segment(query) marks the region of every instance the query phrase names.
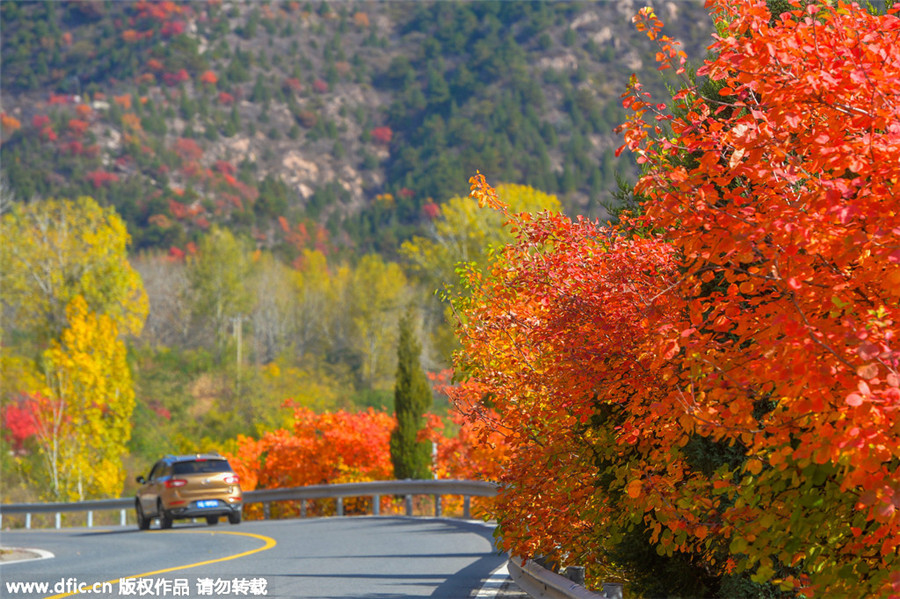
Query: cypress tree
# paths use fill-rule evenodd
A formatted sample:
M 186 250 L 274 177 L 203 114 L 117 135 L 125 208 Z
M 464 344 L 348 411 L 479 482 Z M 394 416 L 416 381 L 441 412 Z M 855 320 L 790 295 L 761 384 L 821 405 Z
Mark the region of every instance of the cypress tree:
M 431 389 L 419 361 L 421 346 L 415 338 L 413 330 L 413 314 L 411 308 L 399 322 L 398 363 L 394 390 L 395 408 L 398 425 L 391 435 L 390 442 L 391 457 L 396 479 L 420 479 L 431 478 L 431 446 L 427 441 L 417 441 L 418 432 L 425 427 L 424 413 L 430 408 L 433 399 Z

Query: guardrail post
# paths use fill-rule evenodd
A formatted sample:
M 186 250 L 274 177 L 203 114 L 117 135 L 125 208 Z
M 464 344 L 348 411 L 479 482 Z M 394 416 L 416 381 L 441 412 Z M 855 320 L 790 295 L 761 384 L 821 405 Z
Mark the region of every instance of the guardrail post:
M 336 508 L 337 516 L 343 516 L 344 514 L 343 498 L 341 497 L 336 497 Z
M 26 513 L 26 517 L 25 524 L 26 529 L 31 529 L 31 513 Z
M 307 514 L 306 501 L 306 499 L 301 499 L 300 502 L 300 516 L 301 518 L 305 518 Z
M 563 576 L 581 586 L 585 586 L 585 568 L 582 566 L 567 566 L 562 573 Z
M 405 495 L 406 516 L 413 516 L 413 506 L 412 495 Z
M 471 512 L 470 508 L 471 500 L 470 496 L 466 495 L 463 499 L 463 518 L 469 520 L 467 519 L 471 519 Z
M 264 520 L 266 520 L 270 519 L 271 515 L 271 502 L 263 502 L 263 516 Z
M 60 530 L 61 526 L 61 513 L 56 511 L 55 516 L 55 528 Z
M 127 523 L 127 516 L 126 509 L 123 508 L 120 512 L 120 525 L 124 527 Z
M 434 496 L 435 504 L 435 517 L 440 517 L 442 508 L 441 501 L 441 497 L 440 495 L 436 495 Z
M 380 515 L 380 495 L 374 495 L 372 500 L 373 502 L 373 515 L 377 516 Z
M 92 529 L 93 525 L 93 512 L 92 510 L 88 510 L 87 515 L 87 527 Z

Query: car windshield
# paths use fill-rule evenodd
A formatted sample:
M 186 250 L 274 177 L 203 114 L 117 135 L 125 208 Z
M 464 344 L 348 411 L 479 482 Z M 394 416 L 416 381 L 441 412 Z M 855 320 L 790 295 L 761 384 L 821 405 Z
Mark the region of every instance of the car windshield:
M 216 472 L 230 472 L 231 468 L 228 461 L 219 459 L 217 460 L 197 460 L 193 461 L 177 462 L 173 464 L 173 474 L 211 473 Z

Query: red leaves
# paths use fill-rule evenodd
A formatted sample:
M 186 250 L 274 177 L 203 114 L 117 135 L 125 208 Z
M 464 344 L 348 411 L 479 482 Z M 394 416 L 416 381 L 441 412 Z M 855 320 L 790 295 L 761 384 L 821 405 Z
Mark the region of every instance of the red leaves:
M 288 401 L 286 406 L 293 411 L 294 426 L 291 431 L 282 429 L 265 434 L 258 441 L 247 437 L 237 437 L 235 451 L 229 453 L 229 457 L 246 491 L 257 487 L 271 488 L 333 483 L 393 479 L 389 445 L 391 431 L 396 427 L 396 420 L 389 414 L 372 410 L 356 412 L 339 411 L 318 414 L 307 408 L 294 406 Z M 427 427 L 422 436 L 438 444 L 437 473 L 440 477 L 495 480 L 504 461 L 503 448 L 494 443 L 493 449 L 476 441 L 485 439 L 499 441 L 478 422 L 456 415 L 454 425 L 460 429 L 455 437 L 449 438 L 444 435 L 444 424 L 437 416 L 429 415 Z
M 83 135 L 87 129 L 89 125 L 86 121 L 78 119 L 70 119 L 68 123 L 68 127 L 70 131 L 74 136 L 79 137 Z
M 107 172 L 102 170 L 96 170 L 88 173 L 85 178 L 90 181 L 94 188 L 97 189 L 119 181 L 119 177 L 116 174 Z
M 816 545 L 821 510 L 854 518 L 847 492 L 893 493 L 883 479 L 899 475 L 898 407 L 887 377 L 897 376 L 900 354 L 896 348 L 897 292 L 893 270 L 885 268 L 898 245 L 895 183 L 900 175 L 900 124 L 900 92 L 894 83 L 900 76 L 900 28 L 895 17 L 876 17 L 855 6 L 814 6 L 816 19 L 796 11 L 772 25 L 762 3 L 710 3 L 728 26 L 712 48 L 715 57 L 699 71 L 725 86 L 709 103 L 688 87 L 681 97 L 694 98 L 684 116 L 673 121 L 674 139 L 649 136 L 645 100 L 635 82 L 629 93 L 632 118 L 624 127 L 627 144 L 650 166 L 637 188 L 651 199 L 644 205 L 651 222 L 685 258 L 673 301 L 688 301 L 692 326 L 698 329 L 667 379 L 678 389 L 657 406 L 654 429 L 662 431 L 669 414 L 686 410 L 702 423 L 710 437 L 748 445 L 747 472 L 758 476 L 745 495 L 763 496 L 756 513 L 797 500 L 778 480 L 781 472 L 801 471 L 800 480 L 812 485 L 810 465 L 848 465 L 833 481 L 816 482 L 817 493 L 828 498 L 820 508 L 810 503 L 773 528 L 755 532 L 750 508 L 725 510 L 709 515 L 734 523 L 734 535 L 758 535 L 741 551 L 758 559 L 788 538 L 776 531 L 791 528 L 791 541 Z M 866 571 L 884 566 L 860 557 L 861 547 L 900 534 L 900 520 L 891 510 L 877 509 L 867 515 L 881 523 L 856 541 L 835 532 L 815 563 L 827 570 L 846 560 L 866 561 Z M 808 580 L 839 594 L 848 590 L 845 582 L 816 574 Z M 667 147 L 693 152 L 689 170 L 673 164 Z M 751 397 L 770 397 L 770 410 L 759 416 Z M 677 448 L 659 437 L 659 452 L 677 456 Z M 659 518 L 686 517 L 680 510 L 659 510 Z M 730 106 L 731 110 L 710 114 L 705 106 Z M 765 461 L 780 466 L 774 473 L 760 467 Z M 884 592 L 874 581 L 868 592 L 874 595 Z M 674 505 L 679 495 L 666 497 Z
M 185 68 L 183 68 L 178 71 L 173 73 L 171 72 L 167 72 L 163 74 L 163 79 L 167 86 L 176 86 L 189 80 L 190 76 Z
M 463 411 L 481 418 L 511 446 L 511 461 L 502 478 L 506 490 L 498 501 L 497 516 L 502 520 L 504 546 L 519 555 L 558 553 L 560 544 L 569 552 L 596 557 L 598 536 L 584 526 L 602 527 L 606 521 L 604 492 L 595 487 L 595 450 L 620 452 L 627 443 L 640 443 L 641 428 L 626 421 L 617 433 L 599 431 L 592 425 L 598 402 L 621 409 L 652 389 L 653 374 L 640 362 L 650 353 L 651 332 L 658 329 L 669 309 L 661 293 L 672 270 L 671 253 L 665 245 L 652 240 L 622 236 L 584 219 L 574 222 L 555 214 L 510 215 L 518 242 L 504 249 L 489 273 L 473 273 L 468 281 L 474 293 L 471 304 L 463 304 L 465 323 L 458 334 L 463 346 L 460 365 L 471 377 L 468 393 L 452 395 Z M 473 196 L 482 204 L 507 213 L 508 209 L 479 172 L 470 181 Z M 619 490 L 644 505 L 644 491 L 654 486 L 638 474 Z M 491 411 L 480 402 L 489 396 Z M 603 447 L 597 434 L 612 442 Z
M 294 93 L 302 93 L 303 89 L 303 86 L 300 81 L 296 78 L 287 78 L 284 82 L 283 87 L 288 90 Z
M 160 30 L 160 35 L 164 38 L 173 37 L 182 34 L 185 30 L 186 26 L 184 22 L 180 21 L 171 21 L 164 23 Z
M 621 494 L 635 502 L 623 519 L 643 518 L 665 550 L 704 552 L 709 543 L 732 545 L 738 571 L 758 561 L 758 580 L 770 580 L 781 565 L 803 571 L 780 582 L 813 593 L 887 595 L 885 539 L 900 539 L 900 517 L 892 498 L 900 495 L 900 356 L 896 323 L 900 321 L 900 214 L 895 207 L 900 158 L 900 20 L 873 16 L 853 4 L 821 5 L 814 18 L 798 11 L 773 22 L 763 2 L 710 2 L 723 29 L 701 74 L 723 85 L 724 93 L 707 98 L 689 85 L 675 95 L 682 108 L 668 116 L 633 79 L 622 99 L 631 116 L 621 128 L 627 146 L 647 168 L 635 191 L 647 198 L 640 230 L 661 232 L 659 241 L 633 238 L 629 222 L 613 231 L 555 218 L 508 215 L 519 230 L 517 243 L 501 252 L 491 270 L 470 277 L 473 299 L 463 305 L 461 364 L 490 400 L 515 449 L 499 508 L 506 545 L 519 552 L 553 550 L 556 542 L 575 554 L 600 556 L 577 524 L 589 515 L 593 534 L 615 526 L 604 496 Z M 697 439 L 735 449 L 739 457 L 709 473 L 698 470 L 683 448 Z M 662 63 L 681 69 L 679 53 L 650 9 L 637 16 L 638 27 L 659 43 Z M 581 456 L 603 457 L 612 480 L 599 494 L 588 493 L 597 473 Z M 472 195 L 483 205 L 506 209 L 479 174 L 471 180 Z M 537 498 L 560 514 L 530 518 Z M 847 563 L 869 577 L 837 575 Z M 657 128 L 660 119 L 672 123 L 670 133 Z M 846 523 L 866 521 L 855 535 Z M 604 424 L 581 428 L 601 414 Z M 585 448 L 573 430 L 592 439 Z M 856 497 L 875 497 L 858 508 Z
M 203 154 L 203 150 L 195 140 L 188 138 L 179 138 L 175 143 L 173 149 L 183 161 L 195 161 L 200 159 Z
M 430 221 L 436 219 L 440 214 L 441 210 L 439 205 L 429 198 L 422 206 L 422 213 L 425 218 Z
M 10 403 L 5 406 L 2 413 L 3 430 L 4 436 L 11 445 L 14 452 L 21 452 L 26 440 L 38 433 L 38 424 L 31 403 L 27 401 Z
M 391 141 L 393 136 L 393 132 L 391 128 L 386 126 L 375 127 L 371 132 L 371 137 L 378 143 L 386 145 L 389 145 Z

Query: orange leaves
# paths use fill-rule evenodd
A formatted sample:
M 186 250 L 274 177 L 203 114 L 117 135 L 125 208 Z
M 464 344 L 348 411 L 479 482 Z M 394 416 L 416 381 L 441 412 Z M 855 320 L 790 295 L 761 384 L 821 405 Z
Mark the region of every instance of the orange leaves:
M 292 411 L 294 423 L 292 430 L 279 429 L 265 434 L 258 440 L 242 436 L 229 443 L 230 450 L 225 452 L 239 476 L 243 489 L 287 487 L 333 483 L 392 479 L 394 475 L 389 446 L 391 431 L 397 426 L 393 415 L 372 410 L 357 412 L 344 411 L 317 413 L 308 408 L 292 405 L 289 400 L 285 406 Z M 454 417 L 454 424 L 459 430 L 455 437 L 445 436 L 443 423 L 435 415 L 429 415 L 426 437 L 438 444 L 437 471 L 440 477 L 496 480 L 504 460 L 505 449 L 501 437 L 486 429 L 483 422 Z M 487 447 L 478 443 L 484 440 L 490 441 Z
M 0 113 L 0 127 L 3 133 L 10 134 L 15 131 L 19 129 L 21 125 L 20 121 L 14 117 L 3 112 L 4 113 Z
M 744 484 L 758 499 L 741 507 L 712 514 L 750 540 L 740 550 L 755 560 L 789 542 L 813 548 L 803 565 L 809 571 L 809 584 L 833 593 L 847 592 L 848 579 L 822 574 L 850 562 L 873 574 L 862 583 L 870 595 L 884 595 L 884 563 L 859 556 L 900 533 L 900 518 L 891 510 L 874 507 L 865 517 L 879 522 L 870 535 L 856 535 L 834 523 L 827 546 L 821 546 L 822 525 L 855 517 L 852 497 L 857 493 L 891 494 L 886 480 L 900 476 L 900 401 L 899 350 L 896 339 L 900 310 L 892 260 L 900 235 L 895 189 L 900 176 L 900 88 L 900 23 L 894 15 L 874 16 L 852 4 L 811 4 L 812 11 L 787 13 L 772 23 L 762 2 L 709 2 L 720 20 L 721 34 L 712 47 L 713 56 L 698 72 L 723 86 L 716 96 L 687 87 L 676 95 L 693 101 L 673 122 L 674 138 L 653 134 L 645 113 L 651 102 L 633 81 L 626 103 L 632 115 L 624 127 L 626 142 L 649 167 L 637 188 L 649 199 L 644 205 L 649 220 L 684 258 L 680 267 L 686 274 L 671 294 L 698 333 L 680 339 L 684 352 L 673 356 L 666 379 L 683 390 L 657 404 L 653 431 L 667 427 L 668 411 L 688 410 L 711 437 L 747 447 L 741 472 L 753 477 Z M 755 532 L 751 523 L 773 506 L 796 504 L 793 515 L 778 514 L 772 526 Z M 652 12 L 638 17 L 657 40 L 660 36 Z M 664 148 L 686 148 L 691 160 L 673 160 Z M 659 450 L 674 457 L 678 452 L 659 435 Z M 656 517 L 684 517 L 683 511 L 656 509 Z M 663 354 L 675 341 L 664 336 L 657 345 Z M 685 330 L 689 322 L 674 322 L 673 330 Z M 798 499 L 797 487 L 815 489 Z M 759 569 L 768 579 L 775 564 Z
M 133 113 L 129 112 L 122 115 L 121 120 L 123 128 L 129 131 L 136 133 L 141 131 L 142 127 L 140 117 Z
M 815 19 L 800 11 L 772 20 L 763 2 L 712 0 L 722 34 L 712 46 L 713 56 L 698 72 L 722 86 L 722 93 L 686 87 L 675 94 L 684 107 L 670 116 L 671 132 L 656 129 L 662 110 L 633 79 L 622 99 L 630 115 L 620 131 L 646 170 L 636 189 L 644 197 L 642 230 L 660 231 L 660 239 L 636 239 L 627 223 L 616 230 L 544 215 L 530 219 L 508 213 L 480 172 L 470 180 L 472 198 L 509 216 L 518 241 L 501 251 L 489 272 L 471 276 L 472 301 L 461 304 L 459 368 L 471 376 L 514 448 L 498 509 L 507 546 L 525 554 L 563 544 L 569 551 L 602 559 L 602 552 L 579 524 L 589 518 L 596 536 L 617 530 L 615 518 L 643 520 L 666 550 L 703 551 L 711 544 L 733 547 L 735 569 L 753 569 L 759 583 L 784 575 L 783 584 L 811 593 L 889 595 L 890 554 L 900 536 L 896 480 L 900 480 L 900 304 L 900 218 L 896 198 L 900 167 L 900 22 L 895 16 L 873 16 L 853 4 L 816 5 Z M 637 26 L 660 44 L 658 59 L 679 69 L 679 53 L 650 9 L 636 17 Z
M 459 336 L 464 346 L 457 365 L 471 376 L 468 395 L 454 394 L 453 399 L 467 414 L 491 414 L 492 428 L 504 436 L 512 454 L 502 479 L 506 490 L 498 500 L 497 515 L 501 521 L 505 546 L 519 555 L 556 554 L 560 548 L 600 561 L 597 530 L 609 519 L 607 489 L 597 489 L 595 459 L 629 451 L 627 444 L 640 445 L 648 412 L 642 409 L 631 420 L 625 412 L 658 395 L 655 374 L 640 364 L 650 352 L 649 340 L 670 312 L 663 291 L 672 273 L 671 251 L 658 241 L 623 235 L 586 220 L 571 221 L 561 216 L 543 213 L 538 215 L 508 215 L 518 240 L 500 252 L 488 276 L 471 273 L 472 303 L 459 305 L 466 315 Z M 472 194 L 483 206 L 508 211 L 479 172 L 471 180 Z M 601 405 L 622 415 L 614 420 L 622 426 L 616 431 L 594 425 Z M 636 499 L 644 496 L 644 480 L 638 475 L 617 491 Z M 682 437 L 681 427 L 672 436 Z
M 89 124 L 86 121 L 78 119 L 69 119 L 68 126 L 69 130 L 74 136 L 79 137 L 83 135 L 88 128 Z
M 626 487 L 626 491 L 627 495 L 633 499 L 636 499 L 640 497 L 643 491 L 643 482 L 639 479 L 635 479 L 629 483 Z
M 483 175 L 479 171 L 474 176 L 470 178 L 470 196 L 475 199 L 482 208 L 486 206 L 502 212 L 507 207 L 499 198 L 496 192 L 486 181 Z
M 211 70 L 208 70 L 200 75 L 199 80 L 202 84 L 207 85 L 213 86 L 217 83 L 218 79 L 215 73 Z
M 758 459 L 750 459 L 745 465 L 746 471 L 752 474 L 757 475 L 762 471 L 763 466 L 762 462 Z
M 361 29 L 368 28 L 370 24 L 370 20 L 366 12 L 357 11 L 353 16 L 353 21 L 356 26 Z

